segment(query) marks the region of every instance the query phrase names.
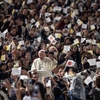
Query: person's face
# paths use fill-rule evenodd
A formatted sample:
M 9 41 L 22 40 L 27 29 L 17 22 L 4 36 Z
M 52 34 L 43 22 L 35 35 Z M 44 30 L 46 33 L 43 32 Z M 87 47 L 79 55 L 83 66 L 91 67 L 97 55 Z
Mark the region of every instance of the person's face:
M 76 26 L 78 25 L 74 26 L 74 30 L 77 31 L 78 30 L 78 26 Z
M 85 12 L 84 17 L 87 18 L 88 16 L 87 12 L 86 14 Z
M 46 46 L 43 42 L 43 44 L 41 44 L 41 49 L 46 50 Z
M 87 37 L 88 35 L 88 31 L 85 31 L 83 35 L 83 37 Z
M 77 51 L 77 47 L 75 45 L 73 48 L 73 52 L 76 52 Z
M 99 48 L 95 48 L 97 49 L 95 50 L 98 55 L 99 53 Z
M 25 57 L 26 59 L 30 59 L 30 55 L 31 57 L 30 53 L 26 53 Z
M 36 36 L 36 30 L 37 32 L 36 28 L 32 28 L 29 32 L 29 35 L 32 37 Z
M 36 8 L 34 4 L 31 4 L 30 7 L 30 9 L 35 9 Z
M 11 31 L 12 36 L 13 35 L 16 35 L 17 30 L 15 29 L 17 28 L 13 28 Z
M 87 50 L 86 46 L 83 46 L 83 51 L 87 51 Z
M 19 55 L 22 56 L 25 52 L 25 50 L 23 49 L 21 49 Z
M 12 55 L 12 59 L 15 60 L 17 60 L 18 56 L 17 54 L 13 53 Z
M 94 25 L 95 23 L 94 19 L 93 21 L 92 19 L 90 22 L 91 25 Z
M 73 7 L 73 9 L 77 9 L 77 4 L 74 4 Z
M 17 46 L 18 45 L 18 41 L 17 40 L 13 40 L 14 44 Z
M 5 65 L 4 65 L 0 68 L 4 71 L 6 71 L 7 66 Z
M 39 77 L 38 74 L 34 74 L 33 73 L 32 78 L 37 82 Z
M 66 39 L 65 43 L 68 44 L 69 43 L 69 39 Z
M 44 59 L 46 54 L 44 53 L 46 52 L 41 52 L 39 53 L 39 57 L 42 61 Z
M 96 10 L 98 9 L 98 4 L 94 4 L 93 9 Z
M 98 18 L 100 14 L 97 10 L 95 13 L 96 18 L 97 16 Z
M 10 69 L 13 67 L 13 63 L 11 62 L 10 61 L 7 65 L 9 70 Z
M 60 3 L 63 4 L 65 0 L 59 0 Z
M 89 48 L 91 51 L 93 49 L 93 45 L 92 44 L 88 44 L 90 45 L 86 47 Z
M 66 23 L 68 23 L 68 19 L 66 19 L 68 18 L 64 19 L 64 23 L 68 24 Z
M 26 15 L 27 15 L 28 11 L 27 9 L 23 9 L 23 14 Z

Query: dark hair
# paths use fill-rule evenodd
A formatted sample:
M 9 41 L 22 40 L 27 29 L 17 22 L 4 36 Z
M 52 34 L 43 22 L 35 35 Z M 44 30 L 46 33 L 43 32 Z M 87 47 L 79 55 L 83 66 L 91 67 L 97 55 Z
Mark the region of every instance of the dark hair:
M 39 88 L 41 95 L 42 99 L 44 100 L 45 95 L 46 91 L 45 87 L 44 86 L 41 82 L 37 82 L 34 84 L 39 86 Z
M 5 65 L 7 64 L 4 62 L 3 61 L 0 65 L 0 68 Z
M 53 91 L 55 98 L 60 97 L 60 96 L 62 93 L 61 89 L 59 87 L 55 87 L 54 86 Z
M 36 72 L 32 72 L 34 73 L 29 72 L 30 77 L 32 78 L 32 74 L 33 75 L 39 74 Z
M 87 62 L 86 61 L 83 65 L 84 69 L 89 69 L 90 68 L 90 64 Z
M 96 79 L 96 85 L 99 89 L 100 87 L 100 76 L 97 76 Z
M 39 74 L 37 72 L 33 72 L 32 75 L 35 74 Z

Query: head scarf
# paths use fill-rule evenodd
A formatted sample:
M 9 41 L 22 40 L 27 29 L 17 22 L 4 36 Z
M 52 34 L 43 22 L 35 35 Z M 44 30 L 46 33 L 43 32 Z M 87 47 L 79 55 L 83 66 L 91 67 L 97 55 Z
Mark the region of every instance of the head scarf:
M 76 76 L 73 80 L 70 88 L 70 94 L 74 97 L 78 99 L 85 100 L 86 100 L 85 91 L 85 89 L 83 85 L 82 80 L 80 77 Z

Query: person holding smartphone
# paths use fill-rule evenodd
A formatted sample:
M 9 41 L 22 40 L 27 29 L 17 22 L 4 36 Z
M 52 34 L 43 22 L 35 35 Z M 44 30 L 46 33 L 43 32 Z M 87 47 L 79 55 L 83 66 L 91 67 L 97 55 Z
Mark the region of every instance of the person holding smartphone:
M 27 95 L 23 97 L 23 100 L 43 100 L 41 96 L 40 89 L 39 91 L 39 86 L 38 85 L 34 85 L 32 89 L 32 87 L 28 87 L 28 97 Z

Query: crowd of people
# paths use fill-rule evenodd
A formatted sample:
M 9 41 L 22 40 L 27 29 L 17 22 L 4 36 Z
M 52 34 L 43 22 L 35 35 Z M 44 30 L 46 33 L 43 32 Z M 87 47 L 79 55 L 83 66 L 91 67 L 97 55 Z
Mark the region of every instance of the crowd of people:
M 0 100 L 100 100 L 100 41 L 100 0 L 0 0 Z

